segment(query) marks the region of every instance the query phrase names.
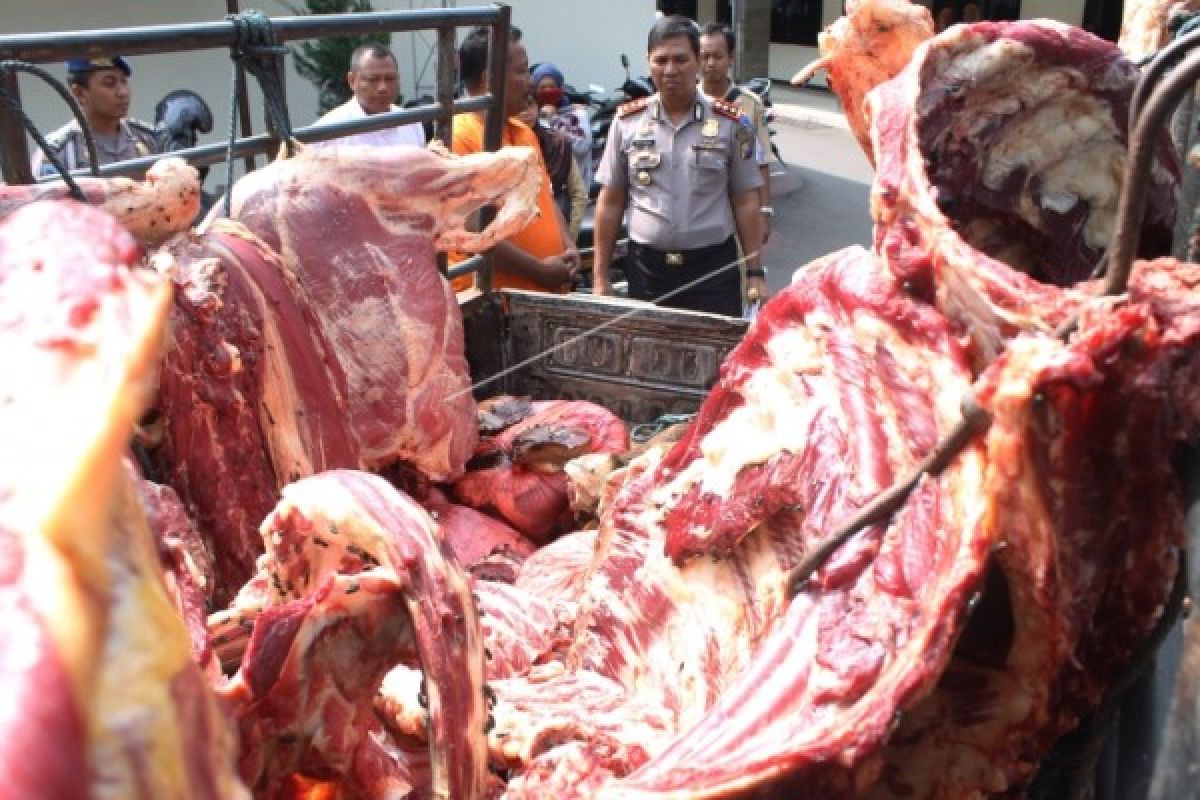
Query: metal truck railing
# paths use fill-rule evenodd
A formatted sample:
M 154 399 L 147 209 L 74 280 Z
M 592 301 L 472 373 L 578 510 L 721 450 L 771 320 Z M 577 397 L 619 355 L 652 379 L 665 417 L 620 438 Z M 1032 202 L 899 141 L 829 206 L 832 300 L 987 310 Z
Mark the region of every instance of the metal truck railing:
M 483 143 L 487 150 L 498 150 L 502 143 L 504 96 L 511 11 L 507 5 L 497 3 L 490 6 L 267 18 L 273 48 L 261 47 L 244 15 L 237 14 L 220 21 L 0 36 L 0 60 L 46 63 L 81 57 L 157 54 L 226 48 L 234 55 L 244 51 L 274 61 L 276 88 L 263 84 L 265 103 L 287 104 L 282 95 L 284 49 L 277 46 L 290 41 L 385 32 L 437 30 L 437 89 L 434 103 L 342 122 L 281 130 L 268 112 L 268 132 L 234 138 L 231 148 L 228 142 L 206 144 L 170 153 L 200 167 L 263 154 L 275 155 L 284 144 L 283 136 L 308 143 L 410 123 L 433 122 L 436 139 L 451 142 L 451 117 L 460 112 L 487 111 Z M 14 71 L 0 71 L 0 93 L 9 99 L 0 103 L 0 162 L 6 183 L 33 183 L 17 77 Z M 456 29 L 482 25 L 491 27 L 486 95 L 455 99 Z M 477 270 L 477 284 L 484 291 L 491 290 L 491 258 L 476 256 L 454 267 L 452 276 Z M 96 171 L 101 175 L 141 174 L 162 155 L 105 165 Z M 249 130 L 243 80 L 237 81 L 243 132 Z

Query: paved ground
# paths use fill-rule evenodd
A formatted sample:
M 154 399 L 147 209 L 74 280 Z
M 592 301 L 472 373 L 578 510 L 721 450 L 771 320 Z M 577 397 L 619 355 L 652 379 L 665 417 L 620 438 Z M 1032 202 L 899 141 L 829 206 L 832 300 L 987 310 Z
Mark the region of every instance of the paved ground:
M 819 257 L 854 243 L 869 246 L 873 232 L 869 215 L 869 190 L 874 171 L 848 129 L 833 94 L 823 90 L 797 90 L 790 87 L 774 87 L 772 94 L 777 117 L 775 139 L 786 166 L 772 161 L 773 204 L 775 212 L 772 234 L 763 256 L 770 270 L 769 284 L 773 293 L 788 283 L 794 270 Z

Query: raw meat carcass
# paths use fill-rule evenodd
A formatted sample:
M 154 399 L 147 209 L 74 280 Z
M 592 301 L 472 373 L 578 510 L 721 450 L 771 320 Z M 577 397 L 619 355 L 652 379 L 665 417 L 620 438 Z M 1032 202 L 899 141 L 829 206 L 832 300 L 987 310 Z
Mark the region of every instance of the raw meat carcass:
M 935 311 L 888 288 L 875 259 L 855 248 L 808 268 L 800 281 L 770 303 L 727 363 L 692 432 L 661 462 L 654 451 L 635 464 L 595 533 L 572 534 L 554 545 L 556 559 L 531 556 L 516 586 L 554 595 L 559 608 L 575 608 L 571 651 L 551 659 L 544 654 L 527 674 L 490 681 L 496 696 L 491 754 L 513 772 L 507 796 L 556 798 L 646 796 L 714 797 L 752 789 L 804 768 L 815 786 L 847 781 L 848 769 L 878 750 L 897 712 L 917 701 L 935 682 L 988 554 L 967 504 L 979 495 L 982 466 L 978 448 L 970 448 L 942 485 L 927 482 L 893 524 L 869 530 L 822 574 L 816 585 L 788 607 L 785 576 L 812 539 L 913 463 L 958 415 L 957 398 L 967 387 L 967 358 Z M 679 567 L 664 554 L 676 525 L 675 512 L 696 501 L 730 527 L 722 559 L 693 559 Z M 578 558 L 578 544 L 595 547 L 592 559 Z M 556 568 L 568 574 L 555 581 L 543 573 Z
M 189 228 L 200 210 L 201 186 L 197 171 L 180 158 L 168 157 L 155 162 L 141 181 L 125 177 L 100 178 L 88 176 L 75 176 L 75 180 L 89 202 L 110 213 L 145 247 L 154 247 L 172 236 Z M 61 180 L 27 185 L 0 185 L 0 219 L 4 219 L 18 209 L 34 202 L 70 198 L 70 190 Z
M 106 213 L 70 202 L 36 203 L 13 213 L 0 229 L 0 345 L 7 365 L 0 376 L 0 436 L 6 456 L 0 460 L 0 545 L 3 555 L 0 649 L 3 734 L 0 755 L 5 797 L 44 800 L 192 797 L 208 800 L 233 800 L 247 796 L 234 771 L 234 733 L 191 655 L 188 633 L 164 586 L 155 543 L 123 459 L 136 420 L 148 401 L 169 305 L 169 285 L 154 274 L 132 268 L 139 256 L 139 245 Z
M 1137 264 L 1137 270 L 1156 277 L 1156 291 L 1115 308 L 1097 299 L 1081 312 L 1079 332 L 1065 345 L 1050 337 L 1021 336 L 982 377 L 977 399 L 995 414 L 987 439 L 986 504 L 980 510 L 996 549 L 986 591 L 935 692 L 904 717 L 887 751 L 884 777 L 868 797 L 947 799 L 1020 791 L 1052 743 L 1095 705 L 1147 636 L 1162 610 L 1175 572 L 1183 533 L 1182 492 L 1172 461 L 1177 443 L 1196 437 L 1200 330 L 1200 266 L 1165 261 Z
M 1048 21 L 957 25 L 918 48 L 906 70 L 868 95 L 878 172 L 871 196 L 876 248 L 894 275 L 913 294 L 930 299 L 971 338 L 977 366 L 986 364 L 1001 350 L 1003 341 L 1021 331 L 1052 332 L 1071 317 L 1082 294 L 1058 289 L 1087 279 L 1098 265 L 1111 236 L 1126 155 L 1128 106 L 1138 70 L 1110 43 L 1075 28 Z M 1174 221 L 1178 167 L 1167 131 L 1158 142 L 1138 254 L 1147 258 L 1169 253 Z
M 529 403 L 524 414 L 507 409 L 501 414 L 489 409 L 496 405 L 513 406 L 513 398 L 494 398 L 483 410 L 484 433 L 489 432 L 488 423 L 494 417 L 501 419 L 501 428 L 481 440 L 467 472 L 453 484 L 453 495 L 465 505 L 494 513 L 533 540 L 542 542 L 571 528 L 573 518 L 564 463 L 587 453 L 621 453 L 629 448 L 628 432 L 622 421 L 608 410 L 587 401 L 542 401 Z
M 908 0 L 846 0 L 844 15 L 817 36 L 821 57 L 794 75 L 790 83 L 804 86 L 819 70 L 827 71 L 829 87 L 837 94 L 851 130 L 873 165 L 875 158 L 870 139 L 868 114 L 863 102 L 869 91 L 898 74 L 907 64 L 917 46 L 934 35 L 934 24 L 928 8 Z
M 457 478 L 476 444 L 475 409 L 464 352 L 462 322 L 454 294 L 435 268 L 436 247 L 484 248 L 523 224 L 536 209 L 527 195 L 537 179 L 535 155 L 522 147 L 461 158 L 421 148 L 346 147 L 302 152 L 243 178 L 234 188 L 234 221 L 213 217 L 202 232 L 170 243 L 178 292 L 159 397 L 166 433 L 159 460 L 163 479 L 177 490 L 214 546 L 219 600 L 224 603 L 251 575 L 260 546 L 256 529 L 286 483 L 332 468 L 379 469 L 401 460 L 432 481 Z M 486 203 L 502 203 L 495 221 L 482 233 L 463 228 L 467 214 Z
M 258 797 L 269 799 L 292 773 L 337 783 L 346 798 L 405 798 L 416 787 L 434 797 L 479 798 L 487 781 L 484 732 L 488 711 L 482 690 L 483 662 L 482 640 L 467 576 L 443 554 L 436 523 L 423 509 L 376 475 L 334 470 L 286 486 L 280 503 L 261 526 L 267 551 L 261 568 L 265 578 L 250 589 L 258 601 L 252 632 L 238 673 L 220 690 L 238 717 L 242 740 L 241 773 Z M 386 672 L 398 663 L 423 671 L 421 719 L 427 727 L 429 758 L 420 762 L 419 777 L 389 744 L 373 709 L 375 694 Z

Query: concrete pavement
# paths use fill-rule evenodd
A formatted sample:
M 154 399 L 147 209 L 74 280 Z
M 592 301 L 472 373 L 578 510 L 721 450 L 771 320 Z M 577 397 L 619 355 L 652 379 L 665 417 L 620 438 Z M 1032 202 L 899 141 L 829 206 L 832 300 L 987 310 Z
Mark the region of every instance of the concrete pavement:
M 803 127 L 828 127 L 848 130 L 848 125 L 838 97 L 830 91 L 820 88 L 801 88 L 793 87 L 786 83 L 772 82 L 771 97 L 777 124 L 792 125 Z

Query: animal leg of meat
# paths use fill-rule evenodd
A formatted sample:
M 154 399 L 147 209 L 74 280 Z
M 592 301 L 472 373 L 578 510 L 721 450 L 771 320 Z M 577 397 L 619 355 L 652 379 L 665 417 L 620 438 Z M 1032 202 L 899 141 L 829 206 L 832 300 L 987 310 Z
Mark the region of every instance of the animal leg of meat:
M 869 91 L 898 74 L 909 61 L 917 46 L 934 35 L 934 27 L 930 11 L 924 6 L 904 0 L 847 0 L 845 14 L 817 36 L 821 58 L 805 67 L 790 80 L 795 85 L 805 85 L 819 70 L 827 71 L 830 88 L 838 95 L 852 131 L 871 163 L 876 163 L 870 138 L 868 112 L 863 102 Z
M 255 748 L 244 754 L 243 775 L 259 790 L 266 790 L 292 772 L 317 768 L 316 778 L 332 774 L 351 787 L 367 778 L 352 772 L 363 747 L 373 748 L 382 729 L 374 711 L 374 697 L 386 672 L 399 663 L 422 666 L 428 720 L 433 796 L 479 799 L 486 783 L 486 758 L 482 639 L 467 577 L 443 555 L 436 523 L 416 504 L 375 475 L 332 470 L 287 486 L 280 503 L 263 524 L 268 585 L 239 674 L 226 691 L 238 708 L 244 740 Z M 400 765 L 390 781 L 399 786 L 404 773 Z
M 87 176 L 76 176 L 75 180 L 89 202 L 112 214 L 144 247 L 153 248 L 173 235 L 188 229 L 199 212 L 201 203 L 201 187 L 197 171 L 180 158 L 168 157 L 157 161 L 140 181 L 125 177 L 98 178 Z M 0 185 L 0 220 L 22 207 L 41 200 L 69 199 L 70 191 L 62 181 L 24 185 Z

